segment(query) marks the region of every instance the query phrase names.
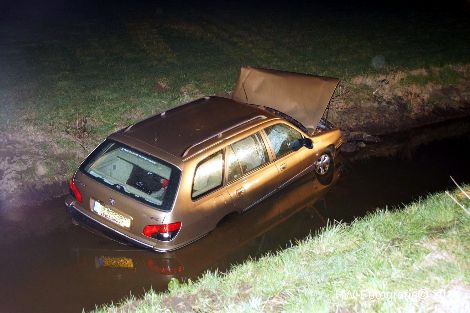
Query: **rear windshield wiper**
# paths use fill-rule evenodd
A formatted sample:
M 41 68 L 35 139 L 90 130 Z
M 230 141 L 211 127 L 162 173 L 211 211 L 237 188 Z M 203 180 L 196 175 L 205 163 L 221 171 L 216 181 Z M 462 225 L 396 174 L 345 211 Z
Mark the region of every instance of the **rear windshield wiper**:
M 112 187 L 119 191 L 126 192 L 124 193 L 130 194 L 135 196 L 135 194 L 133 193 L 129 192 L 125 186 L 120 184 L 113 184 Z

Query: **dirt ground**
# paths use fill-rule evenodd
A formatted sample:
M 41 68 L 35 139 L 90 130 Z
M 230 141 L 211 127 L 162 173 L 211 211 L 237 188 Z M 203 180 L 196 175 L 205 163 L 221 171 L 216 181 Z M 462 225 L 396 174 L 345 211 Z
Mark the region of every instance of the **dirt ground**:
M 336 94 L 331 101 L 329 119 L 343 130 L 348 132 L 357 131 L 366 132 L 373 135 L 379 135 L 397 132 L 415 127 L 434 123 L 456 117 L 470 114 L 470 64 L 461 66 L 450 66 L 446 68 L 426 69 L 418 69 L 407 72 L 397 71 L 384 75 L 370 75 L 354 77 L 351 81 L 340 85 Z M 445 84 L 434 80 L 436 76 L 442 75 L 446 71 L 450 71 L 460 78 Z
M 25 128 L 5 129 L 1 130 L 0 143 L 0 208 L 26 204 L 30 201 L 41 201 L 56 196 L 62 195 L 67 191 L 66 178 L 69 173 L 68 166 L 69 161 L 77 158 L 77 151 L 69 151 L 57 145 L 52 139 L 53 137 L 32 127 L 23 127 Z M 83 157 L 82 153 L 79 157 Z
M 450 119 L 470 115 L 470 65 L 464 66 L 453 66 L 452 71 L 459 74 L 460 79 L 449 85 L 436 84 L 430 79 L 424 83 L 402 83 L 408 77 L 427 79 L 433 70 L 420 69 L 406 73 L 398 71 L 385 75 L 377 75 L 359 76 L 339 86 L 331 102 L 327 118 L 342 129 L 348 142 L 345 146 L 345 152 L 357 153 L 366 146 L 376 144 L 381 141 L 380 136 Z M 1 128 L 0 145 L 0 208 L 60 195 L 67 193 L 67 180 L 81 160 L 90 152 L 92 148 L 102 138 L 74 138 L 75 134 L 57 135 L 48 133 L 32 126 L 22 127 L 17 125 Z M 67 140 L 76 140 L 76 146 L 60 144 L 61 136 L 68 136 Z

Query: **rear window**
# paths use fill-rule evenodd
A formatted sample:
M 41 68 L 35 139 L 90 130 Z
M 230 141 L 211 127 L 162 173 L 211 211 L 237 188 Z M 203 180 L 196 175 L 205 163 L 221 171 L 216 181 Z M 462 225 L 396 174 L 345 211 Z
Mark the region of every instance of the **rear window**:
M 82 166 L 81 170 L 89 176 L 97 180 L 119 192 L 134 198 L 139 201 L 166 211 L 171 210 L 178 185 L 180 177 L 180 171 L 174 166 L 166 162 L 137 151 L 117 142 L 108 140 L 99 146 L 90 156 Z

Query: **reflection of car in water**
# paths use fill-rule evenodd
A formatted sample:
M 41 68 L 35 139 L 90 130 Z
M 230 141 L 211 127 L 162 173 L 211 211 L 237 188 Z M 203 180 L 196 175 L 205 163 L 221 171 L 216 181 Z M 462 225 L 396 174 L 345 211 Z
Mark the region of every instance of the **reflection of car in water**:
M 83 163 L 70 181 L 71 196 L 66 199 L 66 205 L 74 215 L 89 219 L 91 224 L 103 227 L 138 245 L 158 251 L 172 251 L 197 240 L 212 230 L 225 219 L 235 213 L 242 213 L 304 176 L 315 177 L 320 185 L 329 186 L 333 181 L 335 163 L 342 140 L 341 133 L 322 117 L 338 83 L 338 79 L 266 70 L 243 68 L 232 98 L 206 97 L 149 118 L 110 135 Z
M 155 254 L 145 250 L 135 249 L 131 247 L 107 245 L 108 249 L 89 249 L 85 246 L 76 246 L 73 250 L 77 260 L 77 271 L 95 274 L 87 275 L 90 279 L 100 281 L 126 279 L 126 284 L 133 281 L 141 288 L 147 284 L 157 290 L 165 290 L 168 282 L 173 276 L 180 279 L 195 278 L 206 270 L 217 269 L 223 271 L 233 264 L 244 260 L 249 256 L 256 257 L 284 246 L 296 238 L 300 239 L 324 226 L 326 222 L 313 204 L 322 199 L 328 188 L 319 182 L 311 176 L 306 176 L 284 189 L 282 193 L 278 193 L 259 204 L 254 209 L 225 221 L 207 236 L 201 239 L 198 243 L 179 250 L 161 254 Z M 337 180 L 339 176 L 338 170 L 333 179 Z

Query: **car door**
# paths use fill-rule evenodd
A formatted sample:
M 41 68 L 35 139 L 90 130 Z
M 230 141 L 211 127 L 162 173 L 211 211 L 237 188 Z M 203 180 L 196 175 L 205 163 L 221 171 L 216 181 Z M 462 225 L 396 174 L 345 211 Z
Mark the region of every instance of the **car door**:
M 264 199 L 276 191 L 277 184 L 276 179 L 278 172 L 277 167 L 271 162 L 264 141 L 260 132 L 250 135 L 226 147 L 226 183 L 228 192 L 231 198 L 231 201 L 234 206 L 243 211 L 251 207 Z
M 263 129 L 267 138 L 275 157 L 274 163 L 279 171 L 278 180 L 278 188 L 282 188 L 299 178 L 308 172 L 312 165 L 313 161 L 312 150 L 302 146 L 299 150 L 293 150 L 293 143 L 303 138 L 302 134 L 294 128 L 284 123 L 279 123 Z
M 194 207 L 189 206 L 184 209 L 184 221 L 186 228 L 190 228 L 194 230 L 189 236 L 196 237 L 198 232 L 202 234 L 215 227 L 215 224 L 226 215 L 234 211 L 233 210 L 227 200 L 230 197 L 223 187 L 224 161 L 224 150 L 222 149 L 201 160 L 196 166 L 192 180 L 191 198 L 194 204 Z

